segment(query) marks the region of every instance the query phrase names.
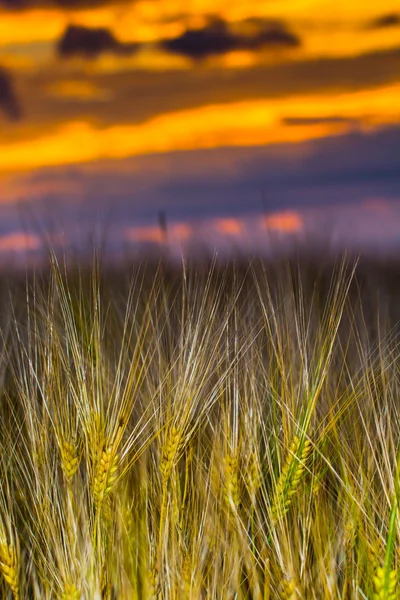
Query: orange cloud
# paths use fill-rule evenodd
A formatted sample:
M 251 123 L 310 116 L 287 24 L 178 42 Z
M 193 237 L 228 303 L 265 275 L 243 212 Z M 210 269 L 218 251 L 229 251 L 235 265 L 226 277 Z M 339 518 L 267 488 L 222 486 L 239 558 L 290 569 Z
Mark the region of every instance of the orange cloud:
M 180 19 L 175 0 L 164 0 L 160 3 L 153 0 L 145 0 L 133 5 L 120 22 L 115 24 L 115 32 L 121 40 L 128 41 L 132 39 L 132 31 L 135 31 L 135 39 L 155 42 L 160 39 L 174 37 L 183 33 L 185 26 L 196 27 L 204 26 L 204 15 L 211 14 L 218 15 L 228 22 L 234 23 L 247 18 L 264 18 L 281 19 L 293 25 L 293 29 L 306 43 L 297 49 L 295 60 L 299 57 L 310 59 L 325 57 L 350 57 L 378 50 L 383 50 L 398 47 L 398 28 L 379 30 L 368 30 L 359 25 L 384 13 L 398 12 L 398 0 L 382 0 L 378 7 L 375 3 L 367 3 L 363 0 L 340 1 L 340 6 L 327 0 L 281 0 L 277 2 L 268 2 L 261 0 L 250 2 L 228 2 L 224 0 L 203 0 L 192 3 L 187 7 L 188 18 L 185 23 Z M 269 49 L 265 52 L 249 53 L 233 52 L 221 57 L 216 57 L 210 60 L 210 66 L 217 64 L 226 67 L 244 67 L 255 63 L 287 60 L 290 54 Z M 165 68 L 172 68 L 171 56 L 164 55 L 163 62 Z M 161 5 L 166 18 L 164 23 L 159 12 Z
M 398 11 L 398 0 L 381 0 L 380 4 L 359 0 L 332 2 L 328 0 L 281 0 L 277 2 L 266 2 L 262 0 L 231 2 L 224 0 L 204 0 L 187 3 L 184 8 L 186 18 L 182 18 L 182 4 L 176 0 L 165 0 L 158 2 L 151 0 L 135 0 L 122 6 L 118 2 L 107 5 L 80 10 L 56 8 L 39 8 L 22 11 L 0 10 L 0 46 L 37 41 L 56 42 L 69 22 L 91 27 L 109 27 L 122 41 L 132 41 L 132 34 L 136 41 L 155 41 L 180 35 L 187 26 L 194 27 L 201 26 L 205 15 L 215 14 L 231 22 L 253 17 L 284 19 L 293 23 L 298 33 L 308 40 L 301 50 L 304 56 L 350 56 L 381 48 L 395 47 L 398 43 L 398 34 L 395 28 L 387 30 L 361 28 L 360 24 L 368 22 L 386 14 Z M 310 21 L 318 25 L 310 27 Z
M 175 223 L 175 224 L 171 226 L 168 230 L 168 235 L 173 238 L 176 238 L 183 241 L 188 239 L 192 234 L 192 230 L 190 226 L 184 223 Z
M 220 233 L 227 235 L 240 235 L 243 230 L 243 226 L 242 222 L 238 219 L 230 218 L 225 219 L 219 219 L 215 222 L 215 226 Z
M 111 91 L 100 88 L 88 81 L 80 80 L 63 80 L 65 81 L 60 81 L 50 84 L 46 87 L 46 92 L 51 95 L 58 97 L 85 100 L 94 100 L 103 101 L 110 100 L 112 95 Z
M 137 242 L 152 242 L 162 244 L 165 242 L 165 236 L 159 227 L 153 226 L 147 227 L 138 227 L 129 229 L 126 233 L 126 239 L 130 241 Z
M 0 144 L 0 172 L 6 172 L 38 168 L 44 166 L 89 162 L 103 158 L 114 159 L 137 155 L 226 146 L 244 146 L 299 142 L 332 135 L 339 135 L 348 132 L 354 120 L 368 128 L 399 122 L 400 83 L 360 91 L 310 95 L 299 95 L 276 99 L 264 99 L 203 106 L 159 115 L 139 124 L 124 124 L 101 128 L 84 121 L 69 122 L 56 130 L 29 141 L 22 140 Z M 284 121 L 293 116 L 305 123 L 294 125 Z M 329 120 L 332 114 L 340 115 L 342 121 Z
M 32 234 L 28 234 L 20 232 L 16 232 L 0 236 L 0 252 L 23 252 L 31 250 L 35 250 L 41 247 L 41 241 L 39 237 Z
M 287 211 L 279 213 L 274 213 L 262 218 L 262 225 L 269 230 L 273 231 L 289 233 L 295 233 L 300 231 L 303 227 L 303 220 L 301 216 L 298 212 L 292 211 Z
M 123 18 L 121 18 L 121 7 L 117 3 L 80 10 L 66 10 L 62 8 L 35 8 L 23 11 L 12 11 L 0 9 L 0 46 L 37 41 L 54 41 L 58 39 L 69 23 L 79 24 L 88 27 L 106 27 L 112 29 L 115 34 L 125 41 L 132 41 L 132 31 L 136 40 L 145 41 L 154 41 L 158 39 L 178 35 L 183 32 L 184 26 L 177 7 L 169 20 L 163 19 L 163 12 L 160 3 L 150 0 L 146 2 L 133 2 L 124 6 L 123 11 Z M 173 0 L 165 0 L 162 5 L 172 8 Z

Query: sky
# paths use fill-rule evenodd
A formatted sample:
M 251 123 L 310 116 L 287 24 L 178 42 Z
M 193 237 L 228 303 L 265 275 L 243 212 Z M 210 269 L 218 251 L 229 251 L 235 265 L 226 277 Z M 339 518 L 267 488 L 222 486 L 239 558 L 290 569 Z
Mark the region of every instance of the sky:
M 46 242 L 61 248 L 83 248 L 95 237 L 105 243 L 111 256 L 119 257 L 138 248 L 167 248 L 174 256 L 194 248 L 244 249 L 248 252 L 270 252 L 305 242 L 334 248 L 348 246 L 380 252 L 400 250 L 400 11 L 397 1 L 325 0 L 120 0 L 0 0 L 0 266 L 25 255 L 35 262 Z

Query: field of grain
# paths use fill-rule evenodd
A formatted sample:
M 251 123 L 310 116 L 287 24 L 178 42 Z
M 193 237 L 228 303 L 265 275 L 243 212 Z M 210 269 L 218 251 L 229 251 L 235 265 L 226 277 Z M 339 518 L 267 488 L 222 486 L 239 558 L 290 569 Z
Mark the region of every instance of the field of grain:
M 1 309 L 0 516 L 1 598 L 48 600 L 232 599 L 245 600 L 398 599 L 399 552 L 400 374 L 398 313 L 400 297 L 389 273 L 383 286 L 350 260 L 337 260 L 334 266 L 310 269 L 287 263 L 174 268 L 138 266 L 110 276 L 96 264 L 89 272 L 67 272 L 54 259 L 49 273 L 2 287 Z

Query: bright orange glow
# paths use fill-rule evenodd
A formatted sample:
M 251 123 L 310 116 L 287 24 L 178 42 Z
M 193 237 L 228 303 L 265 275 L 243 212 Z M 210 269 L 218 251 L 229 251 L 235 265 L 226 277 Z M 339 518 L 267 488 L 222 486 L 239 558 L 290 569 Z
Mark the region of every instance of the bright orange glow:
M 88 100 L 95 100 L 104 101 L 110 99 L 112 92 L 99 88 L 89 81 L 82 81 L 66 80 L 54 83 L 47 86 L 46 90 L 48 94 L 65 98 Z
M 301 96 L 258 100 L 206 106 L 163 114 L 140 124 L 117 125 L 99 129 L 86 122 L 70 122 L 51 133 L 30 141 L 21 141 L 0 144 L 0 173 L 55 165 L 88 162 L 104 158 L 115 159 L 135 155 L 226 146 L 243 146 L 298 142 L 346 133 L 354 126 L 352 121 L 359 122 L 360 126 L 368 128 L 399 122 L 400 83 L 359 91 L 327 95 Z M 304 120 L 304 124 L 290 125 L 284 120 L 294 116 Z M 344 121 L 328 120 L 334 114 L 340 114 Z
M 0 252 L 23 252 L 31 250 L 35 250 L 39 248 L 41 244 L 40 238 L 32 234 L 28 234 L 20 232 L 8 234 L 6 235 L 0 236 Z
M 7 10 L 0 10 L 0 46 L 6 46 L 10 44 L 27 43 L 34 41 L 48 41 L 57 39 L 61 34 L 67 23 L 68 17 L 59 10 L 36 9 L 22 12 L 19 11 L 11 12 Z
M 110 53 L 104 53 L 91 63 L 90 69 L 94 73 L 115 73 L 119 71 L 126 71 L 132 69 L 142 69 L 146 71 L 162 71 L 168 68 L 186 70 L 191 68 L 192 64 L 190 60 L 182 56 L 174 55 L 166 56 L 165 52 L 154 47 L 150 48 L 143 48 L 137 53 L 130 55 L 123 56 Z
M 290 233 L 295 233 L 300 231 L 303 227 L 303 220 L 301 216 L 298 212 L 290 211 L 284 212 L 271 214 L 263 218 L 262 221 L 263 226 L 270 230 L 279 232 Z
M 223 234 L 228 235 L 237 235 L 241 234 L 243 230 L 243 226 L 242 222 L 238 219 L 231 218 L 227 219 L 220 219 L 215 222 L 215 226 L 218 231 Z
M 56 41 L 70 22 L 89 27 L 106 27 L 112 30 L 119 39 L 124 40 L 152 41 L 162 38 L 173 37 L 181 34 L 184 29 L 184 25 L 175 12 L 175 19 L 168 21 L 163 20 L 160 3 L 150 2 L 155 10 L 150 20 L 142 9 L 143 5 L 132 1 L 132 5 L 125 5 L 124 9 L 115 4 L 83 10 L 66 10 L 54 8 L 44 8 L 19 11 L 0 10 L 0 46 L 21 43 L 29 43 L 33 41 Z
M 165 241 L 165 236 L 159 227 L 153 226 L 147 227 L 138 227 L 129 229 L 126 233 L 126 239 L 130 241 L 139 242 L 154 242 L 162 245 Z

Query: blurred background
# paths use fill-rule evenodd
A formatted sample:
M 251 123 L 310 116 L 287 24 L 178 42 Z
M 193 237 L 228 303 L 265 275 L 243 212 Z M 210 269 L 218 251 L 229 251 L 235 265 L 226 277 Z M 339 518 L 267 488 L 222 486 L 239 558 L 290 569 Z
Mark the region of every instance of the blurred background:
M 303 244 L 328 251 L 347 247 L 386 256 L 400 252 L 400 8 L 397 0 L 370 3 L 363 0 L 181 0 L 0 0 L 0 265 L 39 262 L 48 243 L 55 248 L 85 254 L 94 238 L 104 244 L 109 259 L 118 261 L 137 252 L 166 250 L 171 257 L 203 251 L 259 253 L 271 256 Z

